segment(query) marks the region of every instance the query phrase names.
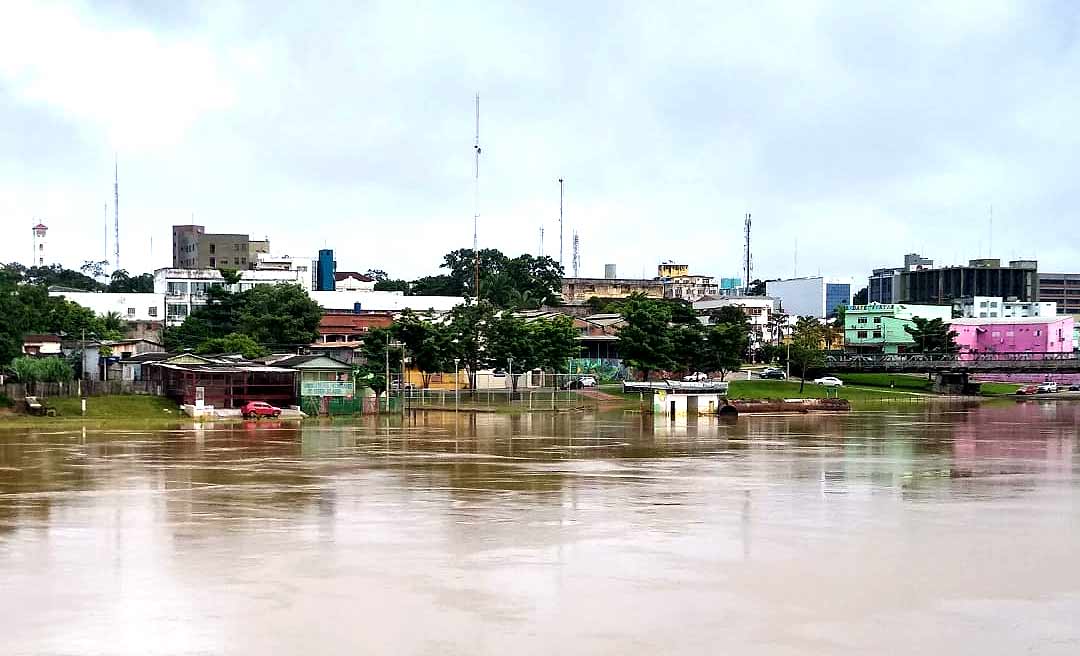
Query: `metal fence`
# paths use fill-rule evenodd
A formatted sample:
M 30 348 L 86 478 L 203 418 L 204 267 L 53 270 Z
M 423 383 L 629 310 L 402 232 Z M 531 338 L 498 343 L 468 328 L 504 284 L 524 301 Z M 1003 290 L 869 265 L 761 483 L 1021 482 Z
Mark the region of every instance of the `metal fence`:
M 21 399 L 28 395 L 44 397 L 98 396 L 136 394 L 160 394 L 160 386 L 147 381 L 97 381 L 75 380 L 70 382 L 56 383 L 37 382 L 27 383 L 7 383 L 0 387 L 0 393 L 12 399 Z
M 499 378 L 494 378 L 478 388 L 455 388 L 451 386 L 440 388 L 420 388 L 407 385 L 402 390 L 398 381 L 392 383 L 391 398 L 397 398 L 405 410 L 412 408 L 456 410 L 498 410 L 502 408 L 510 408 L 528 410 L 562 410 L 595 406 L 608 395 L 596 388 L 599 381 L 587 374 L 545 374 L 542 379 L 526 373 L 513 375 L 517 387 L 513 386 L 509 375 L 501 377 L 505 385 L 498 385 Z M 467 385 L 467 380 L 463 378 L 462 383 Z

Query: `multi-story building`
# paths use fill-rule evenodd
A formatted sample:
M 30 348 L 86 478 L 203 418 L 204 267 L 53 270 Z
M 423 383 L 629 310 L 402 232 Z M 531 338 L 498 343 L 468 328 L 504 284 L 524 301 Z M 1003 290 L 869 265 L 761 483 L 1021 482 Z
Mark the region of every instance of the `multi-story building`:
M 563 302 L 570 305 L 584 305 L 590 298 L 613 299 L 622 299 L 636 293 L 642 294 L 647 297 L 657 299 L 664 298 L 664 283 L 659 280 L 607 278 L 563 278 L 561 293 Z
M 1038 273 L 1038 300 L 1042 302 L 1055 302 L 1058 315 L 1080 315 L 1080 273 Z
M 685 264 L 678 264 L 669 260 L 658 265 L 657 272 L 658 278 L 668 278 L 681 277 L 690 275 L 689 270 L 689 266 Z
M 961 298 L 978 296 L 999 297 L 1021 301 L 1037 301 L 1039 294 L 1039 279 L 1035 263 L 1027 260 L 1012 261 L 1008 267 L 1003 267 L 997 259 L 986 258 L 970 261 L 967 266 L 961 266 L 905 271 L 900 276 L 900 290 L 898 295 L 894 294 L 894 301 L 916 304 L 952 304 Z
M 991 297 L 977 296 L 962 299 L 954 305 L 954 312 L 961 317 L 970 318 L 988 318 L 992 319 L 1022 317 L 1038 317 L 1055 316 L 1057 312 L 1057 304 L 1053 302 L 1032 302 L 1007 300 L 1000 297 Z
M 765 295 L 779 299 L 783 311 L 790 316 L 808 316 L 823 318 L 834 315 L 839 305 L 851 305 L 851 283 L 827 282 L 821 277 L 807 277 L 783 280 L 767 281 Z
M 751 328 L 750 332 L 754 347 L 762 343 L 780 339 L 780 334 L 773 334 L 774 328 L 772 321 L 777 315 L 779 304 L 778 300 L 770 297 L 756 296 L 721 296 L 707 297 L 694 302 L 692 306 L 700 321 L 705 325 L 713 325 L 714 314 L 723 307 L 737 307 L 743 310 L 749 321 Z
M 335 291 L 374 291 L 375 279 L 370 276 L 356 272 L 346 271 L 338 271 L 334 273 L 335 287 Z
M 225 286 L 225 280 L 218 269 L 184 269 L 166 268 L 155 271 L 154 278 L 155 294 L 163 294 L 165 298 L 165 320 L 167 325 L 172 326 L 181 324 L 192 311 L 206 304 L 209 290 L 214 286 Z M 230 287 L 234 291 L 245 291 L 259 285 L 290 284 L 297 284 L 306 291 L 311 292 L 312 279 L 309 271 L 300 267 L 290 270 L 246 270 L 240 272 L 240 282 Z
M 904 255 L 904 266 L 874 269 L 868 283 L 868 302 L 887 304 L 899 301 L 900 285 L 900 279 L 902 274 L 907 271 L 914 271 L 933 268 L 933 260 L 923 257 L 916 253 L 912 253 Z
M 224 234 L 206 233 L 203 225 L 173 225 L 172 230 L 172 268 L 206 269 L 213 268 L 254 269 L 260 255 L 269 253 L 269 240 L 251 240 L 247 234 Z
M 300 256 L 275 256 L 259 253 L 253 269 L 260 271 L 289 271 L 296 272 L 297 280 L 305 273 L 310 276 L 310 282 L 304 285 L 306 289 L 315 289 L 316 279 L 316 260 L 310 257 Z
M 955 341 L 961 353 L 1063 353 L 1073 351 L 1074 318 L 1070 316 L 1056 317 L 1034 317 L 1003 319 L 964 318 L 952 320 L 950 329 L 958 334 Z
M 952 318 L 952 310 L 951 306 L 891 304 L 870 303 L 866 305 L 854 305 L 847 308 L 844 317 L 844 343 L 846 348 L 860 352 L 899 353 L 914 345 L 914 341 L 905 328 L 914 325 L 913 318 L 919 317 L 931 320 L 940 319 L 948 323 Z
M 712 276 L 686 275 L 662 279 L 665 298 L 680 299 L 692 302 L 702 298 L 717 295 L 719 291 L 719 287 Z

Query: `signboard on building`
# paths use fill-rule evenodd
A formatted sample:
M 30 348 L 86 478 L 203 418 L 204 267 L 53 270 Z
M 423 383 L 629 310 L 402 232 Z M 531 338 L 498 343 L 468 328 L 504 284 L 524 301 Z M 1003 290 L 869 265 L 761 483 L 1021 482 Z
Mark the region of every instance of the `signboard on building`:
M 343 382 L 337 381 L 303 381 L 301 384 L 301 396 L 311 396 L 315 397 L 330 396 L 352 396 L 354 393 L 354 384 L 350 381 Z

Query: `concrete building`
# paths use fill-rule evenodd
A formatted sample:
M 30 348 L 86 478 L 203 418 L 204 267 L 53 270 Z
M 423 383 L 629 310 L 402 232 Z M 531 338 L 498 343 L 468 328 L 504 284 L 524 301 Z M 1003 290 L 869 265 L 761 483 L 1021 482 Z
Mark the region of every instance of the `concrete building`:
M 988 318 L 992 319 L 1022 317 L 1051 317 L 1057 315 L 1057 304 L 1053 302 L 1031 302 L 1006 300 L 999 297 L 976 296 L 962 299 L 954 305 L 954 312 L 965 318 Z
M 399 312 L 408 309 L 419 312 L 433 311 L 439 313 L 448 311 L 457 305 L 464 303 L 464 298 L 444 296 L 405 296 L 401 292 L 369 291 L 351 292 L 347 291 L 310 291 L 311 297 L 327 311 L 346 311 L 358 313 L 377 312 Z
M 681 277 L 690 275 L 689 266 L 685 264 L 677 264 L 670 260 L 658 265 L 657 274 L 658 278 L 668 278 Z
M 909 271 L 916 271 L 933 268 L 934 260 L 920 256 L 917 252 L 904 255 L 904 266 L 874 269 L 868 283 L 868 302 L 873 303 L 889 304 L 899 301 L 902 274 Z
M 301 256 L 291 256 L 287 255 L 275 256 L 268 254 L 259 253 L 253 269 L 260 271 L 288 271 L 296 273 L 295 277 L 298 281 L 305 273 L 310 275 L 310 282 L 302 286 L 308 289 L 316 289 L 316 258 Z
M 779 300 L 783 311 L 790 316 L 808 316 L 823 318 L 833 315 L 840 305 L 851 305 L 851 283 L 827 282 L 823 277 L 806 277 L 766 282 L 766 296 L 773 297 Z
M 1010 262 L 1010 266 L 1004 268 L 997 259 L 984 258 L 970 261 L 967 266 L 961 266 L 905 271 L 900 276 L 899 294 L 894 293 L 894 301 L 916 304 L 951 304 L 960 299 L 977 296 L 998 297 L 1021 301 L 1036 301 L 1039 297 L 1039 277 L 1033 261 L 1021 260 Z
M 61 338 L 55 335 L 47 334 L 28 334 L 23 337 L 22 352 L 29 356 L 58 356 L 62 354 L 61 343 Z
M 713 276 L 686 275 L 667 278 L 663 278 L 664 298 L 685 300 L 691 302 L 698 300 L 704 297 L 715 296 L 719 291 L 719 287 Z
M 914 341 L 905 328 L 914 325 L 913 318 L 918 317 L 930 320 L 939 319 L 948 322 L 952 320 L 952 310 L 950 306 L 891 304 L 872 303 L 865 305 L 850 305 L 845 312 L 844 341 L 845 348 L 861 352 L 888 353 L 894 354 L 903 352 L 914 345 Z
M 374 291 L 375 279 L 370 276 L 356 272 L 346 271 L 338 271 L 334 273 L 335 287 L 335 291 Z
M 206 233 L 203 225 L 173 225 L 172 230 L 172 268 L 187 268 L 194 269 L 217 268 L 247 269 L 254 268 L 260 254 L 269 254 L 269 240 L 251 240 L 248 234 Z
M 950 328 L 957 333 L 955 341 L 961 353 L 1064 353 L 1073 351 L 1074 319 L 1070 316 L 1060 317 L 1035 317 L 1004 319 L 963 318 L 951 320 Z
M 584 305 L 590 298 L 613 299 L 622 299 L 636 293 L 642 294 L 649 298 L 659 299 L 664 297 L 664 283 L 659 280 L 608 278 L 563 278 L 561 292 L 563 302 L 572 305 Z
M 208 291 L 213 286 L 225 286 L 224 278 L 218 269 L 183 269 L 167 268 L 154 271 L 154 284 L 155 294 L 163 294 L 165 298 L 165 321 L 168 326 L 180 325 L 192 311 L 206 304 Z M 311 277 L 310 272 L 299 268 L 292 270 L 246 270 L 240 272 L 240 282 L 232 287 L 232 291 L 244 291 L 259 285 L 296 284 L 310 293 Z
M 69 291 L 50 291 L 49 296 L 54 297 L 61 297 L 93 311 L 96 315 L 104 315 L 114 311 L 126 322 L 163 322 L 165 317 L 165 293 L 124 293 Z
M 1038 301 L 1043 302 L 1056 302 L 1058 315 L 1080 315 L 1080 273 L 1038 273 Z

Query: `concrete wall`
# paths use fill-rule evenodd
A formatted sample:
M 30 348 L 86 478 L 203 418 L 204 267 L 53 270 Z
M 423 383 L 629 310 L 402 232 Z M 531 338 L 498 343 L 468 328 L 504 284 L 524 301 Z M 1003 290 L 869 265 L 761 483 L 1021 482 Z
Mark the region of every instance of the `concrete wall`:
M 50 296 L 57 297 L 62 297 L 100 315 L 110 312 L 117 312 L 124 321 L 140 321 L 144 322 L 163 321 L 165 317 L 165 293 L 159 293 L 56 292 L 55 292 L 50 292 Z
M 823 319 L 825 315 L 825 283 L 822 277 L 811 277 L 766 282 L 766 295 L 779 299 L 784 312 L 791 316 L 810 316 Z

